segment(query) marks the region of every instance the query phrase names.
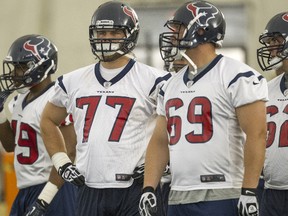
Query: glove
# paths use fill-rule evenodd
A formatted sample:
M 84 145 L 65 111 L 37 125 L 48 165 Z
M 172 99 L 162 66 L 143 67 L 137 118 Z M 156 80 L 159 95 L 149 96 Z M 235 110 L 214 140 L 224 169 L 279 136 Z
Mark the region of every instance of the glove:
M 145 187 L 142 194 L 139 205 L 139 212 L 141 216 L 156 216 L 157 212 L 157 201 L 154 189 L 151 187 Z
M 76 167 L 76 166 L 71 163 L 66 163 L 66 164 L 62 166 L 58 169 L 58 173 L 64 180 L 73 184 L 77 186 L 83 186 L 85 183 L 85 179 L 83 175 L 81 174 L 80 173 Z
M 132 178 L 138 182 L 138 183 L 142 184 L 144 179 L 144 171 L 145 165 L 144 163 L 140 165 L 135 168 L 132 175 Z
M 257 189 L 252 188 L 242 188 L 241 193 L 237 207 L 238 207 L 238 212 L 239 216 L 258 216 L 259 214 L 259 210 L 258 203 L 256 195 Z
M 163 171 L 163 176 L 166 176 L 171 175 L 170 168 L 170 167 L 168 164 L 165 168 L 164 173 Z
M 25 216 L 44 216 L 47 209 L 49 205 L 43 200 L 41 200 L 37 199 L 32 206 L 29 207 L 28 212 L 25 213 Z
M 4 104 L 9 96 L 12 92 L 7 90 L 2 91 L 0 88 L 0 112 L 3 110 L 4 106 Z

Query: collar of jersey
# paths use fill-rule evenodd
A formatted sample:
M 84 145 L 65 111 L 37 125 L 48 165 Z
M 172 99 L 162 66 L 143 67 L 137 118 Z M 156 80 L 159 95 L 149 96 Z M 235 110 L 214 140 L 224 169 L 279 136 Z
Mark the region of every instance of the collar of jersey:
M 214 67 L 223 56 L 223 55 L 220 54 L 215 57 L 217 58 L 214 58 L 212 62 L 202 71 L 198 74 L 192 79 L 194 85 L 194 83 L 195 83 L 200 79 Z M 186 86 L 187 84 L 187 82 L 192 81 L 188 78 L 189 72 L 190 74 L 189 69 L 189 67 L 187 67 L 187 71 L 186 69 L 185 73 L 183 77 L 183 80 L 185 84 Z
M 27 99 L 29 92 L 27 93 L 22 103 L 22 108 L 23 110 L 26 106 L 37 98 L 44 94 L 45 92 L 53 86 L 54 86 L 55 82 L 53 82 L 51 83 L 45 87 L 46 88 L 42 90 L 40 94 L 36 97 L 28 101 L 27 100 Z
M 118 74 L 113 78 L 109 81 L 105 80 L 102 76 L 100 72 L 100 63 L 98 63 L 96 64 L 94 69 L 96 78 L 103 87 L 105 82 L 110 82 L 111 84 L 112 85 L 119 81 L 121 79 L 128 73 L 135 63 L 135 60 L 131 59 L 121 72 Z

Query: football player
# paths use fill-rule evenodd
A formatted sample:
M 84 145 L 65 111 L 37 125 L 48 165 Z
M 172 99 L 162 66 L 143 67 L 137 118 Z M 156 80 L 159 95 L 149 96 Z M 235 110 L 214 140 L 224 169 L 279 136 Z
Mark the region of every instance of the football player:
M 265 182 L 265 186 L 261 201 L 260 210 L 260 215 L 265 216 L 288 215 L 287 197 L 288 195 L 288 175 L 287 171 L 288 161 L 288 135 L 288 122 L 287 118 L 288 110 L 288 44 L 288 12 L 281 12 L 272 17 L 267 24 L 264 31 L 259 37 L 259 42 L 263 45 L 257 51 L 258 62 L 263 71 L 276 71 L 276 77 L 268 82 L 268 88 L 269 100 L 267 103 L 267 121 L 268 137 L 266 145 L 266 150 L 264 167 L 263 172 Z
M 0 77 L 1 84 L 0 101 L 0 139 L 4 147 L 7 152 L 14 152 L 14 164 L 17 180 L 17 187 L 20 189 L 11 208 L 10 215 L 28 215 L 32 216 L 47 215 L 55 216 L 74 215 L 74 205 L 76 194 L 76 187 L 67 183 L 62 187 L 64 181 L 53 168 L 51 172 L 52 163 L 44 145 L 40 132 L 40 118 L 44 107 L 53 88 L 54 83 L 50 76 L 56 72 L 58 64 L 58 52 L 56 46 L 48 39 L 41 35 L 32 34 L 20 37 L 13 42 L 3 63 L 3 73 Z M 9 95 L 16 90 L 19 94 L 8 104 L 12 114 L 11 122 L 8 121 L 4 110 L 4 103 Z M 73 124 L 61 127 L 66 142 L 73 144 Z M 69 153 L 73 154 L 68 145 Z M 72 160 L 75 156 L 70 155 Z
M 225 17 L 216 6 L 206 1 L 191 1 L 182 5 L 165 25 L 171 30 L 160 34 L 160 49 L 162 58 L 166 58 L 169 54 L 171 47 L 178 51 L 170 54 L 175 55 L 179 52 L 187 61 L 189 66 L 182 69 L 168 80 L 161 89 L 157 107 L 158 116 L 155 129 L 147 149 L 145 164 L 144 189 L 139 205 L 140 212 L 142 216 L 150 215 L 157 207 L 159 200 L 155 197 L 154 192 L 170 156 L 170 169 L 172 177 L 168 211 L 169 216 L 213 215 L 230 216 L 258 215 L 258 205 L 256 195 L 256 190 L 264 159 L 266 132 L 266 114 L 265 103 L 268 99 L 267 83 L 264 77 L 252 68 L 243 63 L 225 56 L 216 54 L 216 49 L 221 47 L 225 33 Z
M 168 202 L 170 189 L 171 179 L 170 167 L 169 164 L 168 164 L 165 169 L 164 174 L 161 179 L 161 188 L 163 205 L 166 213 L 167 215 L 168 206 Z M 168 58 L 164 58 L 164 69 L 174 75 L 175 74 L 184 67 L 188 64 L 184 57 L 178 54 L 178 55 L 170 59 Z
M 67 175 L 67 169 L 78 170 L 85 178 L 85 185 L 78 190 L 77 216 L 98 215 L 138 215 L 138 203 L 141 196 L 143 184 L 143 166 L 146 149 L 154 127 L 156 112 L 156 99 L 161 84 L 170 74 L 156 69 L 134 60 L 131 52 L 136 46 L 140 27 L 137 15 L 129 5 L 116 1 L 109 1 L 99 6 L 93 14 L 89 31 L 89 35 L 92 52 L 100 62 L 89 65 L 66 74 L 57 79 L 54 90 L 42 116 L 41 127 L 44 141 L 55 167 L 65 180 L 72 182 L 78 181 L 81 176 Z M 61 120 L 68 113 L 72 113 L 77 139 L 77 151 L 76 166 L 72 165 L 70 160 L 67 156 L 64 147 L 64 143 L 57 127 Z M 157 215 L 162 216 L 163 208 L 158 208 Z

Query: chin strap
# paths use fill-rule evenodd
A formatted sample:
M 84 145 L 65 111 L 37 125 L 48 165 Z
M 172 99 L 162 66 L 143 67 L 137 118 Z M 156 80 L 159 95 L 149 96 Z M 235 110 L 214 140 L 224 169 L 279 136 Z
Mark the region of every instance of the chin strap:
M 191 67 L 188 67 L 193 69 L 188 71 L 190 72 L 192 76 L 195 76 L 197 73 L 197 68 L 196 64 L 192 61 L 190 57 L 186 55 L 184 51 L 180 51 L 180 53 L 188 62 Z

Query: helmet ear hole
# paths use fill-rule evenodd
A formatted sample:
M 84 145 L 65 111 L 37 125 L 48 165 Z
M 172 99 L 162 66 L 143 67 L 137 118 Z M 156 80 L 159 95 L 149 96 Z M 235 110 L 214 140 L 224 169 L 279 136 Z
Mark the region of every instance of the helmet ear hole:
M 205 34 L 206 33 L 204 32 L 209 30 L 209 28 L 207 28 L 204 30 L 203 28 L 199 28 L 197 31 L 197 33 L 200 37 L 201 36 Z

